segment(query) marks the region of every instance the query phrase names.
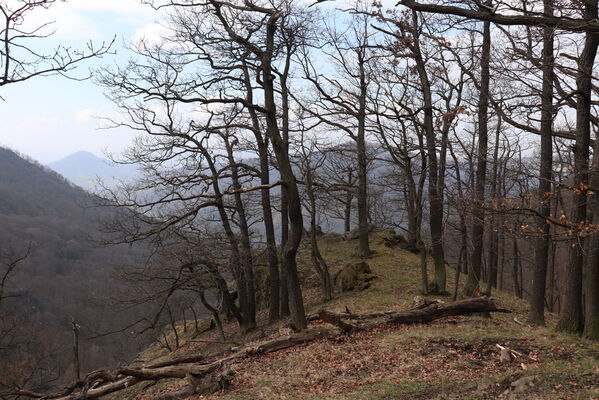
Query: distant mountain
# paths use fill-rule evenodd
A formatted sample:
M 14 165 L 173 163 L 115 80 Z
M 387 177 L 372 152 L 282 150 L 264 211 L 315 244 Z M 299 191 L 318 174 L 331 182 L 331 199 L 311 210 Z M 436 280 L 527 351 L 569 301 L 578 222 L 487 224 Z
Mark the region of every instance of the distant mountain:
M 9 312 L 26 320 L 32 327 L 30 331 L 45 336 L 44 341 L 68 346 L 71 340 L 70 325 L 71 315 L 82 327 L 82 336 L 92 336 L 96 332 L 116 329 L 128 324 L 133 315 L 115 313 L 115 309 L 104 306 L 121 286 L 112 277 L 121 265 L 138 263 L 145 255 L 139 246 L 100 247 L 90 241 L 89 237 L 98 237 L 102 220 L 109 219 L 113 211 L 96 207 L 94 197 L 79 187 L 74 185 L 57 173 L 31 160 L 25 159 L 5 148 L 0 149 L 0 275 L 3 271 L 6 254 L 22 255 L 30 245 L 32 252 L 11 278 L 6 289 L 10 297 L 2 304 L 4 313 Z M 108 337 L 87 346 L 82 357 L 82 369 L 87 370 L 115 364 L 116 360 L 128 359 L 136 353 L 136 348 L 122 338 Z M 65 358 L 63 365 L 67 365 L 70 359 L 69 352 L 61 351 Z M 0 360 L 6 356 L 0 351 Z
M 98 157 L 90 152 L 80 151 L 47 165 L 53 170 L 59 173 L 70 181 L 87 190 L 91 190 L 95 188 L 99 178 L 106 185 L 111 186 L 118 180 L 129 180 L 138 175 L 138 170 L 136 166 L 132 165 L 116 164 L 108 160 Z

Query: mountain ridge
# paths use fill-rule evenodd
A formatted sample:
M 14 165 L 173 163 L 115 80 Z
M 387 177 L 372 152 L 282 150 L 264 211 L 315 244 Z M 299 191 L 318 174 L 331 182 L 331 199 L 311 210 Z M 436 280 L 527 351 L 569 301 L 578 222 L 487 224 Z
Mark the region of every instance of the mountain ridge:
M 89 191 L 93 190 L 97 185 L 99 181 L 108 186 L 112 186 L 118 181 L 131 179 L 138 175 L 138 170 L 137 166 L 128 164 L 118 164 L 87 151 L 81 150 L 46 165 L 51 169 L 77 185 Z

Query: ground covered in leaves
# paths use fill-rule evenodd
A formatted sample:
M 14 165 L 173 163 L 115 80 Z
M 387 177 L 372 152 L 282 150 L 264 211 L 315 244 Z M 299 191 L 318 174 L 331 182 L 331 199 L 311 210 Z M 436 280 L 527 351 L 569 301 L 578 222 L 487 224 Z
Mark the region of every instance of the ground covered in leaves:
M 229 389 L 212 395 L 194 398 L 227 399 L 515 399 L 599 399 L 599 344 L 576 337 L 552 332 L 556 317 L 550 314 L 547 328 L 532 327 L 525 324 L 527 304 L 509 294 L 498 291 L 492 294 L 498 306 L 513 310 L 515 314 L 501 314 L 446 318 L 427 325 L 385 326 L 331 339 L 323 339 L 274 353 L 252 357 L 231 365 L 236 374 Z M 339 295 L 332 301 L 323 305 L 320 301 L 318 281 L 311 268 L 306 247 L 301 254 L 300 271 L 302 279 L 308 287 L 304 292 L 308 312 L 313 313 L 322 308 L 339 312 L 366 313 L 410 308 L 419 288 L 419 261 L 417 256 L 398 248 L 388 248 L 382 244 L 380 233 L 373 238 L 374 255 L 367 260 L 378 277 L 367 290 Z M 274 326 L 263 325 L 256 331 L 244 337 L 237 337 L 233 323 L 227 326 L 229 343 L 221 343 L 214 329 L 197 337 L 188 322 L 187 329 L 180 328 L 183 346 L 172 354 L 154 345 L 140 355 L 139 362 L 199 353 L 209 356 L 228 350 L 237 343 L 255 342 L 289 333 L 283 322 Z M 334 272 L 353 259 L 355 242 L 329 237 L 321 240 L 323 255 Z M 164 381 L 152 386 L 142 386 L 114 394 L 112 398 L 145 400 L 183 385 L 181 380 Z M 509 348 L 515 357 L 509 362 L 500 360 L 500 346 Z M 449 269 L 448 289 L 454 285 L 454 271 Z M 259 320 L 266 321 L 266 314 L 262 312 Z M 315 321 L 310 326 L 320 326 L 323 322 Z

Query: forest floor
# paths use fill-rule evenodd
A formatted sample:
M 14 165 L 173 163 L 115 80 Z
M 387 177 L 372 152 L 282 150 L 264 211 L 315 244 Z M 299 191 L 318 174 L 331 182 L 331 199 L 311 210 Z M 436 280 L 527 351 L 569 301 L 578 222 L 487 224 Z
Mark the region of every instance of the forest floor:
M 230 399 L 564 399 L 599 399 L 599 344 L 574 336 L 553 332 L 557 316 L 548 313 L 548 327 L 531 327 L 526 324 L 528 304 L 506 292 L 494 291 L 492 295 L 498 306 L 512 310 L 514 314 L 493 314 L 491 318 L 480 316 L 450 317 L 428 324 L 404 326 L 384 326 L 334 338 L 322 339 L 273 353 L 246 358 L 230 366 L 236 374 L 228 389 L 215 394 L 189 398 Z M 412 308 L 414 296 L 419 295 L 420 269 L 418 256 L 399 248 L 388 248 L 382 244 L 380 235 L 374 234 L 371 241 L 373 254 L 367 261 L 377 278 L 367 290 L 340 294 L 324 305 L 320 300 L 319 280 L 311 267 L 307 246 L 301 250 L 299 268 L 304 285 L 304 295 L 307 313 L 312 314 L 323 308 L 338 312 L 366 313 Z M 221 342 L 215 329 L 194 338 L 194 329 L 188 321 L 185 333 L 182 324 L 179 332 L 181 347 L 172 354 L 154 344 L 138 357 L 143 362 L 200 353 L 208 356 L 229 350 L 232 344 Z M 320 243 L 322 253 L 333 273 L 349 262 L 354 261 L 357 242 L 324 237 Z M 264 310 L 259 316 L 260 329 L 242 338 L 235 334 L 236 325 L 229 323 L 226 327 L 230 341 L 249 343 L 288 333 L 285 323 L 266 325 L 267 314 Z M 150 399 L 162 392 L 167 392 L 183 385 L 182 380 L 166 380 L 150 387 L 139 385 L 112 395 L 114 399 Z M 516 357 L 512 362 L 501 362 L 498 344 L 513 350 Z M 455 271 L 449 268 L 447 289 L 454 288 Z M 431 297 L 450 302 L 451 295 Z M 321 326 L 323 321 L 314 321 L 310 326 Z M 434 272 L 429 262 L 429 277 Z M 208 325 L 208 320 L 204 320 L 201 327 Z

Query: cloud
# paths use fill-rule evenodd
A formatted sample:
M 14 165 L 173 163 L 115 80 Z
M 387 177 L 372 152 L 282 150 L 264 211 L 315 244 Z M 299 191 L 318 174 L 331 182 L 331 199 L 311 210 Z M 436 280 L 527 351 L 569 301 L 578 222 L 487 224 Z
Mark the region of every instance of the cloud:
M 132 13 L 140 14 L 154 15 L 155 11 L 150 6 L 142 4 L 135 0 L 79 0 L 70 2 L 70 7 L 73 9 L 88 12 L 107 12 L 124 15 L 129 15 Z
M 133 36 L 131 40 L 131 44 L 134 45 L 141 43 L 143 41 L 148 45 L 160 43 L 169 33 L 169 29 L 165 26 L 159 23 L 153 22 L 136 31 Z
M 85 109 L 77 112 L 76 111 L 75 117 L 76 121 L 81 123 L 85 123 L 90 122 L 94 120 L 102 113 L 100 110 L 92 109 Z
M 114 125 L 109 121 L 119 121 L 123 116 L 115 112 L 116 113 L 110 113 L 106 111 L 98 109 L 92 108 L 83 109 L 75 113 L 75 121 L 80 124 L 88 124 L 88 127 L 103 128 Z
M 160 14 L 149 6 L 141 4 L 136 0 L 74 0 L 66 2 L 58 2 L 47 8 L 39 7 L 25 16 L 24 27 L 29 30 L 51 23 L 43 29 L 45 34 L 55 32 L 54 38 L 61 40 L 67 39 L 106 40 L 114 35 L 119 29 L 118 24 L 127 24 L 133 29 L 154 20 Z
M 16 132 L 40 131 L 49 127 L 56 126 L 60 121 L 58 117 L 52 116 L 33 115 L 24 118 L 18 122 L 15 126 Z

